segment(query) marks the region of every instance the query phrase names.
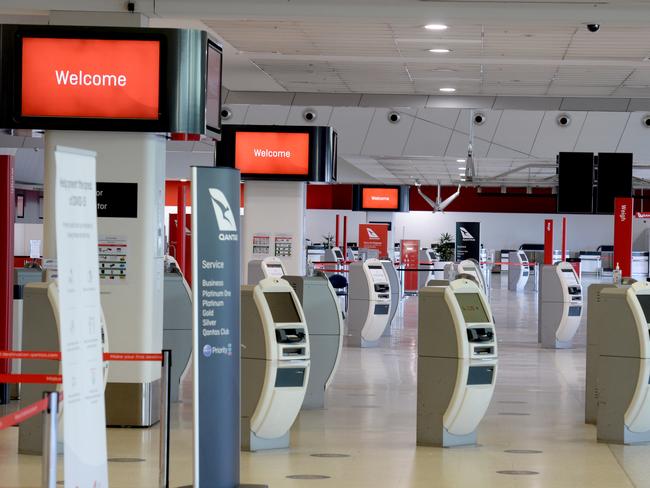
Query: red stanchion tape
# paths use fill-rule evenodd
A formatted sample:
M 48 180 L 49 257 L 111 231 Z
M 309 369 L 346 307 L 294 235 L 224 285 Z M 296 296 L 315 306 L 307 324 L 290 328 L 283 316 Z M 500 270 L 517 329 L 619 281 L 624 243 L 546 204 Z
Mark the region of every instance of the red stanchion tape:
M 119 361 L 162 361 L 163 357 L 162 353 L 104 353 L 104 360 Z
M 0 417 L 0 431 L 25 421 L 42 412 L 48 408 L 48 398 L 44 398 L 37 402 L 4 417 Z
M 56 374 L 0 374 L 0 383 L 11 384 L 17 383 L 30 384 L 62 384 L 62 375 Z
M 0 359 L 24 359 L 47 360 L 61 360 L 61 356 L 60 352 L 44 351 L 14 351 L 0 350 Z M 162 361 L 162 353 L 104 353 L 103 360 L 124 361 Z

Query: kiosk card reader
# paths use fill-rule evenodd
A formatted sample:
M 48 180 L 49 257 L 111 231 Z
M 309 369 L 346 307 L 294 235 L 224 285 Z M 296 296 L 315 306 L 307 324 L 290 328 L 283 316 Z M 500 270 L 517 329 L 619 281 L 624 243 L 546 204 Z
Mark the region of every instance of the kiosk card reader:
M 260 281 L 256 286 L 242 286 L 241 291 L 241 431 L 242 450 L 250 451 L 289 447 L 290 429 L 300 410 L 306 393 L 310 369 L 310 351 L 308 331 L 304 313 L 297 296 L 290 284 L 282 279 L 269 278 Z
M 599 356 L 597 385 L 598 389 L 597 438 L 600 442 L 627 444 L 650 442 L 650 337 L 649 333 L 650 309 L 650 285 L 646 282 L 638 282 L 629 286 L 605 288 L 601 292 L 601 322 L 597 328 Z
M 497 342 L 491 310 L 484 294 L 475 282 L 465 279 L 452 281 L 448 286 L 426 287 L 420 291 L 419 304 L 417 408 L 417 444 L 445 447 L 476 444 L 476 431 L 489 406 L 495 388 L 497 360 Z
M 271 256 L 260 260 L 251 260 L 248 264 L 248 285 L 254 285 L 263 279 L 268 278 L 274 278 L 279 279 L 283 277 L 286 273 L 284 266 L 279 257 Z
M 389 282 L 391 299 L 389 315 L 386 327 L 383 332 L 382 336 L 390 336 L 392 323 L 398 309 L 400 301 L 400 285 L 398 272 L 391 260 L 381 260 L 381 262 Z
M 528 258 L 523 250 L 509 252 L 508 279 L 508 289 L 512 291 L 523 291 L 528 280 L 530 271 Z
M 542 267 L 541 278 L 541 286 L 539 294 L 538 319 L 538 340 L 544 348 L 572 348 L 572 340 L 579 326 L 582 313 L 582 290 L 579 279 L 572 265 L 566 262 L 559 262 L 554 265 L 546 265 Z
M 322 272 L 309 277 L 295 276 L 285 276 L 285 280 L 291 284 L 302 306 L 309 332 L 310 358 L 310 368 L 309 379 L 302 409 L 320 409 L 325 407 L 325 392 L 332 380 L 338 365 L 343 343 L 343 318 L 338 298 L 327 277 Z
M 419 252 L 419 263 L 418 267 L 421 271 L 418 271 L 418 289 L 424 287 L 431 280 L 437 278 L 434 274 L 434 264 L 437 260 L 436 252 L 432 249 L 421 249 Z
M 364 262 L 356 262 L 351 264 L 349 268 L 349 303 L 348 308 L 346 345 L 356 347 L 369 347 L 376 346 L 386 327 L 390 316 L 391 294 L 390 284 L 381 262 L 377 259 L 370 259 Z

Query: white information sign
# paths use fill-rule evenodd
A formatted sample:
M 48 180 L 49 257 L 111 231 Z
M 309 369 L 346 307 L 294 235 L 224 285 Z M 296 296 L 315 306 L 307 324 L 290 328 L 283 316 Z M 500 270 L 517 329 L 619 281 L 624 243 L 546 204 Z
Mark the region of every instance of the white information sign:
M 58 146 L 55 151 L 56 177 L 55 202 L 55 218 L 59 299 L 59 321 L 62 359 L 64 420 L 64 479 L 66 488 L 108 488 L 108 481 L 101 328 L 100 296 L 99 291 L 96 198 L 95 153 Z

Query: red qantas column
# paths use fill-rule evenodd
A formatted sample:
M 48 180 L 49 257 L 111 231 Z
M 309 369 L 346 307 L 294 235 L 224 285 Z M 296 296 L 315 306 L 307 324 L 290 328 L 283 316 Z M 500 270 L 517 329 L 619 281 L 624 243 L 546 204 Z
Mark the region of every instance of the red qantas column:
M 631 276 L 632 254 L 633 211 L 633 198 L 615 198 L 614 219 L 614 259 L 613 266 L 619 265 L 623 276 L 627 277 Z
M 553 265 L 553 219 L 546 219 L 544 222 L 544 265 Z
M 14 161 L 13 156 L 5 155 L 0 155 L 0 258 L 4 264 L 0 269 L 0 350 L 6 350 L 11 349 L 12 341 L 11 335 L 12 327 L 13 285 L 13 248 L 15 195 L 14 190 Z M 0 385 L 0 404 L 9 403 L 8 385 Z M 0 374 L 10 373 L 10 360 L 0 360 Z

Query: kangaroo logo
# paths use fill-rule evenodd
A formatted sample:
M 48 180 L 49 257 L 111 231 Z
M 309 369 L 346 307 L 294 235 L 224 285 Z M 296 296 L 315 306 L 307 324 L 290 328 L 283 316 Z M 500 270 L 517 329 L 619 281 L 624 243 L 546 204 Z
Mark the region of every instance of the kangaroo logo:
M 376 232 L 372 229 L 370 228 L 366 228 L 367 233 L 369 238 L 372 239 L 380 239 Z
M 469 231 L 463 227 L 461 225 L 460 230 L 461 234 L 464 241 L 465 240 L 474 241 L 475 239 Z
M 219 189 L 211 188 L 209 190 L 218 226 L 221 232 L 237 232 L 237 227 L 235 218 L 230 205 L 225 195 Z

